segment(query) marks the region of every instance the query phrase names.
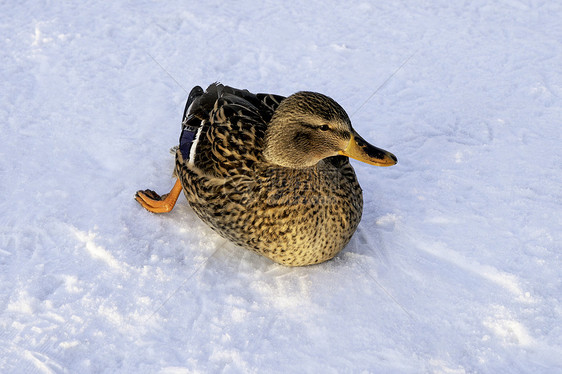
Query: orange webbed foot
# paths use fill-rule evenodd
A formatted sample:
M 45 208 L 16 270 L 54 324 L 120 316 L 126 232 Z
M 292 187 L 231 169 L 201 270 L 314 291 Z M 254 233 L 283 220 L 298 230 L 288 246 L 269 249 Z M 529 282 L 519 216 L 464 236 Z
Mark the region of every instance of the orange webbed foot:
M 136 192 L 135 199 L 136 201 L 149 211 L 155 213 L 163 213 L 170 212 L 173 208 L 181 192 L 182 188 L 180 181 L 177 179 L 175 184 L 171 191 L 167 194 L 161 196 L 155 192 L 151 190 L 140 190 Z

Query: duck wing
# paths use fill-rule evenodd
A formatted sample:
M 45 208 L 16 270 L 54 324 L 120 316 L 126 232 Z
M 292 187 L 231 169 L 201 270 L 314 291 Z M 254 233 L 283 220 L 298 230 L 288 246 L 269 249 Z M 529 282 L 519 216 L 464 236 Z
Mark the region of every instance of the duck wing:
M 192 89 L 185 107 L 179 151 L 182 157 L 180 161 L 210 176 L 223 177 L 250 173 L 254 168 L 257 162 L 263 161 L 262 154 L 264 143 L 265 130 L 275 110 L 284 97 L 278 95 L 264 94 L 253 94 L 246 90 L 238 89 L 217 83 L 213 83 L 204 91 L 198 86 Z

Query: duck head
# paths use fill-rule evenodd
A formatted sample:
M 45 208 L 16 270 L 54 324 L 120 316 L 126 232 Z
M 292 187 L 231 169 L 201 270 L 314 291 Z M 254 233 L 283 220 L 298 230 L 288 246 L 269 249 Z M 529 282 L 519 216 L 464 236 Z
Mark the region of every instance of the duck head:
M 316 165 L 322 159 L 333 156 L 341 155 L 353 158 L 366 163 L 378 166 L 391 166 L 397 163 L 397 158 L 391 153 L 367 143 L 352 127 L 349 117 L 342 107 L 332 99 L 322 94 L 311 92 L 298 92 L 284 99 L 274 113 L 266 133 L 264 155 L 267 161 L 280 166 L 294 168 L 302 168 Z

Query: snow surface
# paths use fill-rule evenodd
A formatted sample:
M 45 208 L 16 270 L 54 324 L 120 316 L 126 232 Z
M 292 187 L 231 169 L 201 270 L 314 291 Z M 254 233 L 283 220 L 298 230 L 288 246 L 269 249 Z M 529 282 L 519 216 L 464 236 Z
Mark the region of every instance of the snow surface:
M 208 372 L 533 373 L 562 373 L 562 215 L 562 2 L 545 0 L 459 1 L 251 1 L 157 2 L 148 0 L 71 2 L 27 1 L 0 3 L 0 196 L 0 373 L 204 373 Z M 171 214 L 150 215 L 132 199 L 136 189 L 170 190 L 173 161 L 167 150 L 176 144 L 187 89 L 217 81 L 254 91 L 287 95 L 300 90 L 315 90 L 333 97 L 347 109 L 358 132 L 373 143 L 398 155 L 399 165 L 385 169 L 354 162 L 365 196 L 364 220 L 349 246 L 331 262 L 307 268 L 285 268 L 226 242 L 199 221 L 182 197 Z M 411 56 L 410 60 L 363 106 L 364 101 Z

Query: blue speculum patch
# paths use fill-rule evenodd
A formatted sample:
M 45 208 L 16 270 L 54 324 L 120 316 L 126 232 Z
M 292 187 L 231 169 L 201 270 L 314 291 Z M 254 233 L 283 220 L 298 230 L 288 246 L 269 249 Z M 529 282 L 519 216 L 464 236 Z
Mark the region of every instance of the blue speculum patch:
M 198 129 L 194 127 L 185 125 L 182 130 L 180 138 L 180 146 L 179 146 L 183 159 L 188 161 L 189 157 L 191 148 Z

